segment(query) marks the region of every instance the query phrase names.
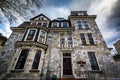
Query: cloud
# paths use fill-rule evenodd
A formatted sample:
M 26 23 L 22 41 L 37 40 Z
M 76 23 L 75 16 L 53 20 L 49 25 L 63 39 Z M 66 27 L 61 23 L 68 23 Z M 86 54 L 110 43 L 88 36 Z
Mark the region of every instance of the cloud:
M 48 18 L 53 19 L 57 19 L 55 18 L 60 17 L 67 18 L 70 13 L 70 12 L 67 8 L 61 7 L 57 7 L 52 6 L 48 7 L 45 7 L 40 10 L 40 12 L 44 13 Z

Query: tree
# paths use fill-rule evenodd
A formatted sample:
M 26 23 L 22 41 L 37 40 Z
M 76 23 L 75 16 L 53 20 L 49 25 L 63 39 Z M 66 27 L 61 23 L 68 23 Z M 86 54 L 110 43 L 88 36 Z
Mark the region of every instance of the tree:
M 43 0 L 0 0 L 0 12 L 2 12 L 6 18 L 7 18 L 10 23 L 13 22 L 14 22 L 18 19 L 17 18 L 15 15 L 16 14 L 20 16 L 21 16 L 26 19 L 28 16 L 26 15 L 30 12 L 33 14 L 34 14 L 35 10 L 32 8 L 34 7 L 38 9 L 40 9 L 40 8 L 42 4 L 41 5 L 42 1 Z M 0 23 L 2 23 L 2 19 L 1 18 Z M 0 15 L 1 17 L 1 13 Z M 29 12 L 28 11 L 29 9 Z

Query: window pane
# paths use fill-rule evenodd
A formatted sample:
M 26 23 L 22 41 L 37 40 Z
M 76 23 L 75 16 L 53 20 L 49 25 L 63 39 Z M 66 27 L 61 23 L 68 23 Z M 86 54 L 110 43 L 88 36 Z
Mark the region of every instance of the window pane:
M 83 23 L 85 27 L 85 29 L 86 29 L 90 28 L 88 27 L 88 23 L 89 22 L 85 21 Z
M 89 60 L 90 61 L 92 70 L 99 70 L 98 64 L 94 53 L 92 52 L 88 52 Z
M 17 63 L 15 69 L 23 69 L 24 67 L 25 62 L 27 58 L 29 51 L 27 48 L 26 50 L 22 50 L 21 54 L 20 55 Z
M 82 44 L 86 44 L 86 40 L 84 34 L 80 34 L 81 39 L 82 43 Z
M 44 31 L 41 31 L 39 41 L 40 43 L 44 43 L 46 34 Z
M 47 23 L 43 23 L 43 27 L 47 27 Z
M 82 29 L 82 25 L 80 21 L 78 21 L 77 24 L 79 30 Z
M 88 37 L 90 44 L 95 44 L 93 39 L 92 34 L 88 34 Z
M 53 22 L 53 27 L 57 27 L 57 22 Z
M 65 38 L 63 33 L 61 34 L 60 35 L 60 47 L 64 47 L 65 45 Z
M 41 25 L 43 23 L 40 22 L 36 25 Z
M 66 28 L 67 26 L 67 22 L 63 22 L 63 27 Z
M 33 63 L 32 68 L 33 69 L 38 69 L 39 63 L 40 61 L 41 51 L 36 51 Z
M 27 40 L 33 40 L 34 34 L 35 34 L 35 30 L 30 30 L 27 37 Z
M 68 33 L 68 45 L 71 44 L 72 44 L 72 33 Z

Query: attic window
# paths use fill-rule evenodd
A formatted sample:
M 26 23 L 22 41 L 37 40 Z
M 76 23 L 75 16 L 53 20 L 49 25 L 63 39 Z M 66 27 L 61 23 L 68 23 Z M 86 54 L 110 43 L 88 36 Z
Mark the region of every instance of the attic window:
M 78 15 L 84 15 L 84 13 L 82 12 L 78 12 Z
M 44 17 L 40 17 L 39 20 L 44 20 Z

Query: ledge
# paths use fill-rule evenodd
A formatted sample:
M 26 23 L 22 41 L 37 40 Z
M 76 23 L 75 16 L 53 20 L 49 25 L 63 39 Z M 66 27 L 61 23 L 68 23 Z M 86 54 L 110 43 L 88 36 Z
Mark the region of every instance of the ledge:
M 28 46 L 33 46 L 40 47 L 44 49 L 46 49 L 48 46 L 46 44 L 38 43 L 40 42 L 28 41 L 17 41 L 15 45 L 15 47 Z
M 67 31 L 71 30 L 75 30 L 75 28 L 73 27 L 69 27 L 65 28 L 61 27 L 55 27 L 57 28 L 53 27 L 50 27 L 49 30 L 55 31 L 53 30 L 58 31 L 62 31 L 66 30 L 64 31 L 68 30 Z
M 37 69 L 32 69 L 28 71 L 32 72 L 39 72 L 39 70 Z
M 25 70 L 23 69 L 13 69 L 15 70 L 10 70 L 10 72 L 23 72 Z
M 100 70 L 92 70 L 88 72 L 95 73 L 102 73 L 102 71 Z
M 87 46 L 97 46 L 97 44 L 82 44 L 80 45 Z

